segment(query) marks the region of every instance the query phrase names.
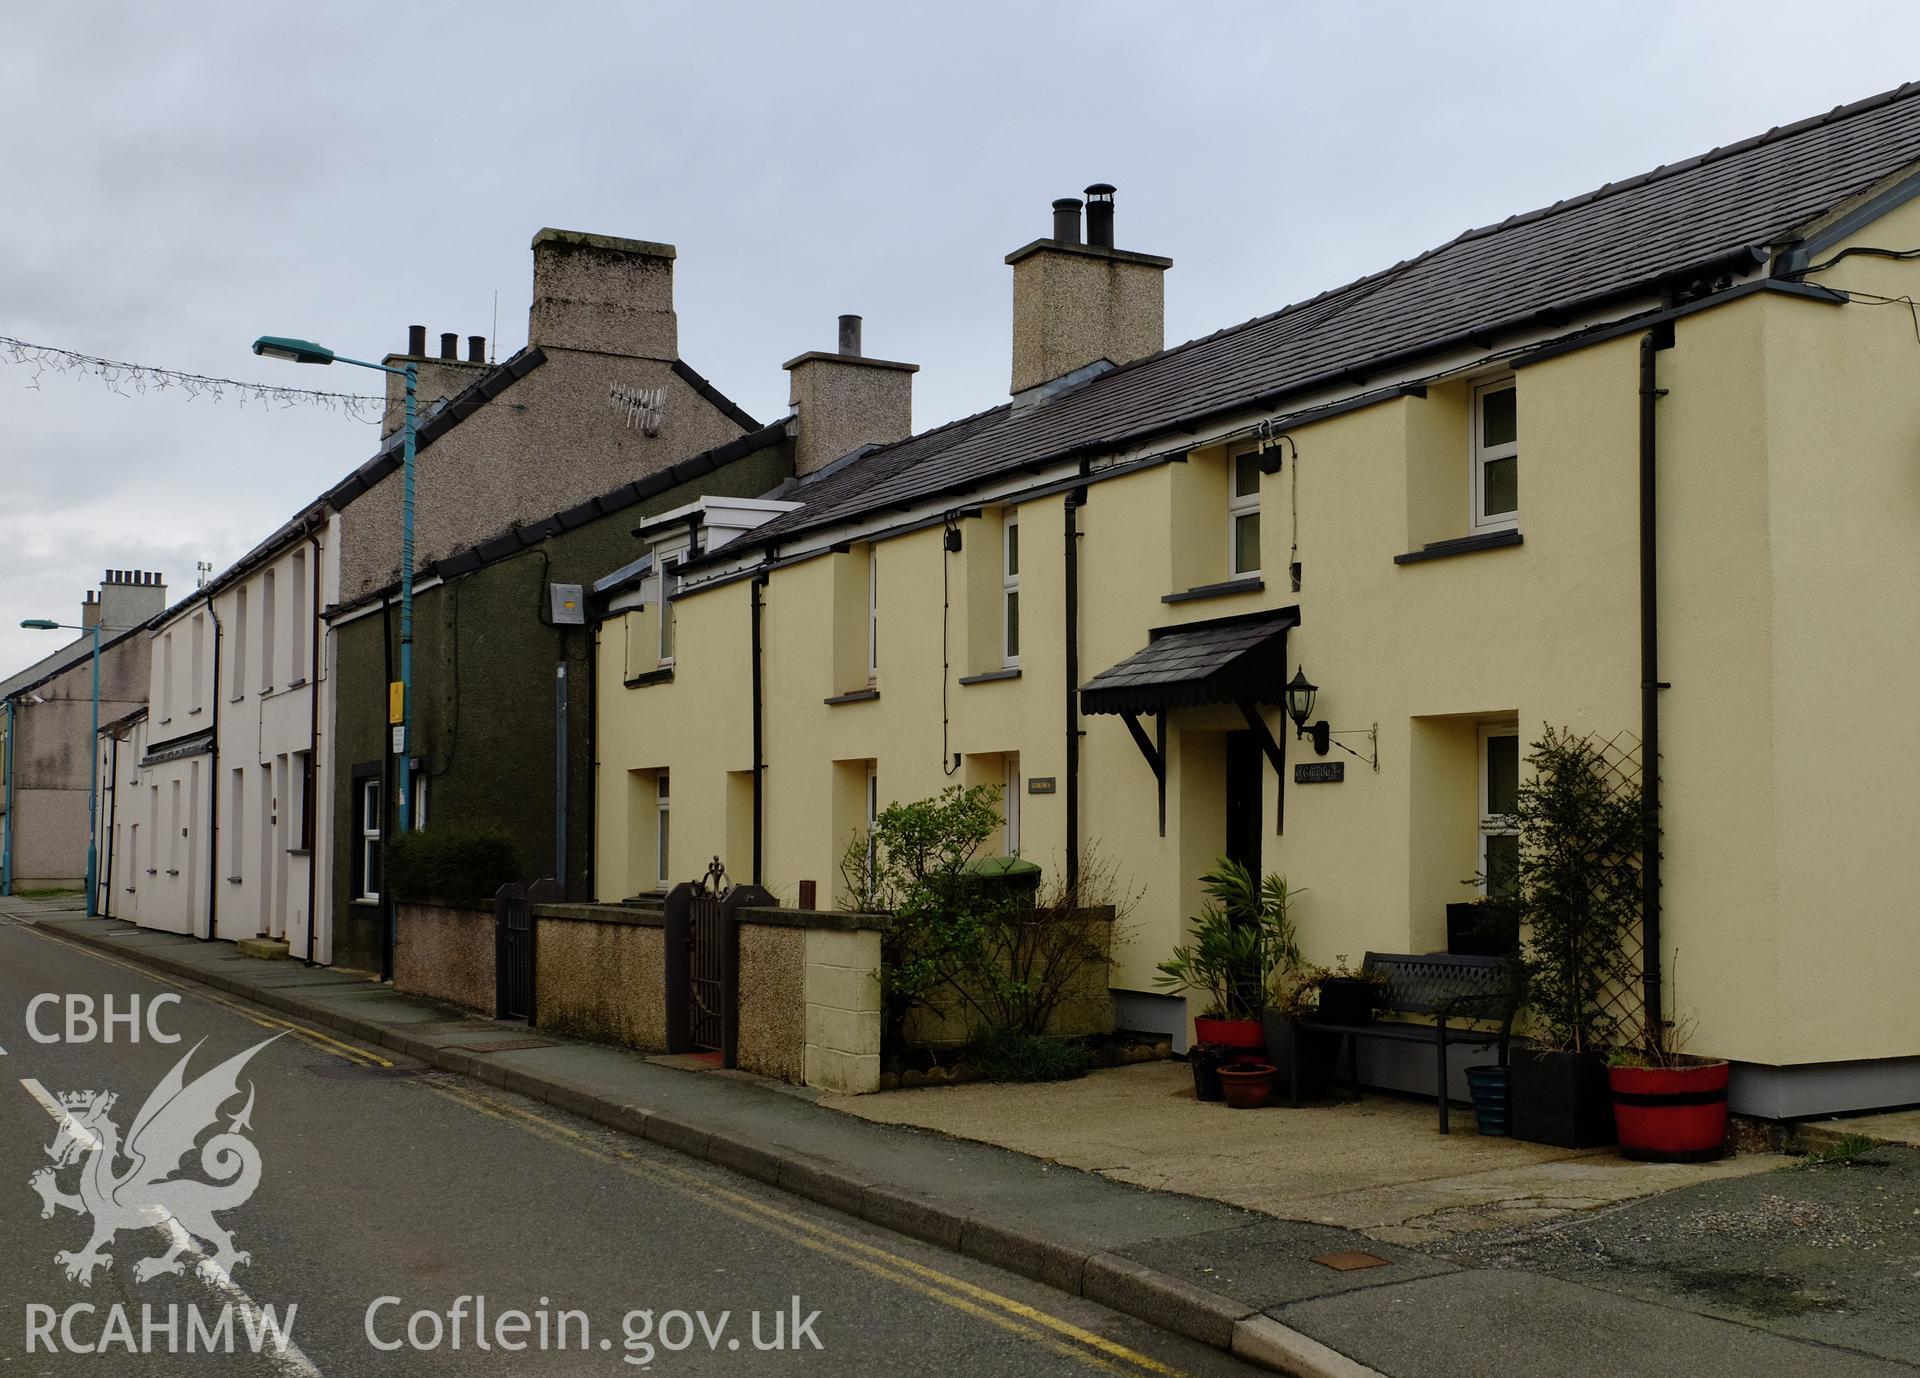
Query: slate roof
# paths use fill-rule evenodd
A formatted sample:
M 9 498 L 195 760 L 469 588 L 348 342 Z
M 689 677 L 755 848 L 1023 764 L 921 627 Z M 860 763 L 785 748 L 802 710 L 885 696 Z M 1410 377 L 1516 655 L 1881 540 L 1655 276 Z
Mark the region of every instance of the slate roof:
M 1920 159 L 1920 82 L 1460 235 L 1434 250 L 1309 300 L 1110 371 L 1074 392 L 1017 413 L 1003 407 L 892 446 L 859 458 L 813 491 L 796 492 L 808 505 L 755 531 L 735 544 L 767 545 L 801 531 L 949 492 L 1025 467 L 1135 443 L 1249 404 L 1267 405 L 1343 382 L 1358 383 L 1368 371 L 1509 332 L 1551 326 L 1583 311 L 1734 264 L 1752 270 L 1769 247 L 1788 244 L 1804 224 Z
M 1146 647 L 1091 678 L 1081 689 L 1082 710 L 1089 714 L 1127 714 L 1155 712 L 1167 708 L 1232 702 L 1277 702 L 1273 696 L 1284 679 L 1285 632 L 1299 623 L 1297 608 L 1269 613 L 1154 629 Z

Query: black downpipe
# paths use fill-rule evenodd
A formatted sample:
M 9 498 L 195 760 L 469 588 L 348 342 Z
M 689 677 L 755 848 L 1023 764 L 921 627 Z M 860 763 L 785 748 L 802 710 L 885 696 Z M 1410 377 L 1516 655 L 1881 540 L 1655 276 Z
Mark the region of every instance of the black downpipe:
M 763 726 L 764 716 L 763 693 L 763 592 L 770 578 L 764 566 L 754 577 L 751 584 L 751 719 L 753 773 L 752 792 L 752 846 L 751 883 L 757 886 L 763 884 L 763 801 L 764 747 Z
M 1068 894 L 1077 894 L 1081 867 L 1080 830 L 1080 757 L 1079 656 L 1078 633 L 1079 603 L 1078 516 L 1088 494 L 1085 485 L 1069 491 L 1064 502 L 1064 620 L 1065 708 L 1066 840 L 1065 877 Z M 1089 461 L 1083 456 L 1078 464 L 1082 479 L 1088 474 Z
M 109 758 L 109 785 L 108 789 L 104 878 L 96 878 L 106 891 L 104 902 L 96 896 L 96 909 L 101 915 L 111 918 L 113 866 L 115 849 L 114 843 L 117 814 L 119 736 L 110 737 Z
M 213 670 L 212 677 L 210 774 L 208 795 L 209 821 L 207 923 L 207 942 L 217 938 L 217 917 L 220 882 L 218 875 L 219 835 L 219 799 L 222 760 L 220 751 L 221 661 L 221 624 L 212 598 L 210 594 L 204 601 L 213 626 Z
M 1662 1041 L 1661 827 L 1659 691 L 1670 686 L 1659 679 L 1657 522 L 1656 517 L 1657 442 L 1656 403 L 1666 392 L 1657 386 L 1657 351 L 1673 346 L 1673 323 L 1665 322 L 1644 334 L 1640 346 L 1639 412 L 1639 516 L 1641 676 L 1643 974 L 1645 1034 L 1650 1046 Z
M 320 832 L 316 813 L 321 796 L 317 783 L 320 766 L 319 703 L 322 674 L 320 621 L 321 563 L 321 546 L 316 534 L 309 530 L 308 541 L 311 551 L 310 575 L 311 589 L 309 608 L 311 628 L 308 670 L 310 710 L 310 737 L 307 778 L 303 785 L 302 809 L 304 841 L 308 842 L 308 867 L 305 966 L 313 967 L 318 916 L 315 910 L 317 895 L 317 875 L 322 862 L 319 844 Z

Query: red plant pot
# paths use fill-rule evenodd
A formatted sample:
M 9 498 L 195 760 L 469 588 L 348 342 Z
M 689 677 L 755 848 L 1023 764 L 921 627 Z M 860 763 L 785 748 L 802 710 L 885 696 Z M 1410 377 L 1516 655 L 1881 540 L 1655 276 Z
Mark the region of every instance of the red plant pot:
M 1226 1103 L 1230 1108 L 1260 1108 L 1269 1102 L 1277 1069 L 1269 1064 L 1247 1061 L 1221 1066 L 1219 1073 Z
M 1231 1020 L 1195 1017 L 1196 1042 L 1238 1048 L 1264 1048 L 1264 1030 L 1260 1020 Z
M 1730 1067 L 1725 1061 L 1669 1068 L 1609 1067 L 1608 1072 L 1621 1155 L 1634 1160 L 1668 1162 L 1701 1162 L 1723 1156 L 1728 1130 L 1727 1092 Z

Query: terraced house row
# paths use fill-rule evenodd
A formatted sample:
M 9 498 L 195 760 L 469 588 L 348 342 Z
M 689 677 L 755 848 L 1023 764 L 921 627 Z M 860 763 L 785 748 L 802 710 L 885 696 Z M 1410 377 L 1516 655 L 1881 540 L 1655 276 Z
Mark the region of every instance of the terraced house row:
M 1920 252 L 1920 89 L 1905 88 L 1489 226 L 1303 303 L 1167 348 L 1162 308 L 1173 260 L 1121 247 L 1112 186 L 1055 202 L 1043 236 L 1013 250 L 1009 400 L 916 433 L 912 365 L 867 354 L 858 318 L 843 318 L 836 347 L 791 358 L 789 416 L 753 419 L 678 358 L 669 246 L 548 230 L 537 236 L 530 344 L 497 366 L 410 341 L 432 403 L 421 435 L 413 808 L 415 826 L 504 825 L 566 896 L 566 936 L 525 998 L 567 1012 L 570 982 L 669 968 L 658 901 L 711 864 L 815 922 L 800 941 L 772 918 L 740 938 L 740 1044 L 766 1037 L 768 972 L 803 972 L 806 1055 L 781 1073 L 861 1090 L 878 1073 L 812 993 L 868 959 L 825 915 L 853 901 L 839 862 L 881 808 L 967 782 L 1001 792 L 999 849 L 1063 874 L 1115 873 L 1138 898 L 1109 974 L 1116 1023 L 1186 1039 L 1194 1009 L 1154 984 L 1218 854 L 1289 876 L 1306 956 L 1446 949 L 1448 905 L 1500 884 L 1515 847 L 1510 811 L 1529 745 L 1547 724 L 1593 737 L 1649 804 L 1643 996 L 1702 1053 L 1734 1061 L 1734 1109 L 1784 1117 L 1920 1101 L 1920 1013 L 1914 1008 L 1920 727 L 1906 705 L 1920 662 L 1907 622 L 1920 590 L 1920 343 L 1911 309 Z M 109 729 L 111 913 L 212 938 L 275 936 L 310 960 L 381 970 L 483 1007 L 504 975 L 493 923 L 396 907 L 382 880 L 397 778 L 388 727 L 398 579 L 395 435 L 234 569 L 155 618 L 146 713 Z M 673 1030 L 639 1020 L 619 1036 L 672 1045 Z M 1382 1057 L 1368 1075 L 1393 1085 L 1414 1074 Z

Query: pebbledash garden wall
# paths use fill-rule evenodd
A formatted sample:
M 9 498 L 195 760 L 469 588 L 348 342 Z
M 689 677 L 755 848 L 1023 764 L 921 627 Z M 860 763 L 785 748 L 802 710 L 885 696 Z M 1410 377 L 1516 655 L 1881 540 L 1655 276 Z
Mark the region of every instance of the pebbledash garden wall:
M 742 1070 L 833 1091 L 862 1093 L 878 1089 L 880 1066 L 880 919 L 860 914 L 782 909 L 744 909 L 738 919 L 737 1064 Z M 663 910 L 635 905 L 540 904 L 535 907 L 535 1025 L 547 1031 L 654 1052 L 669 1047 Z M 495 1016 L 497 996 L 494 912 L 404 902 L 397 909 L 394 988 Z

